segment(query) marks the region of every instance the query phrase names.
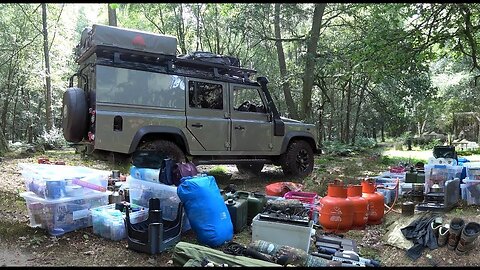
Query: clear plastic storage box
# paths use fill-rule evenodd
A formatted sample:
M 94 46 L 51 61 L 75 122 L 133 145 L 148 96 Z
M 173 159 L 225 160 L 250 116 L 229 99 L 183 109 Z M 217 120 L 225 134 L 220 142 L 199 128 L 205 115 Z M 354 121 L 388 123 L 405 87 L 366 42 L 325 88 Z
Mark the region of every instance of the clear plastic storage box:
M 464 193 L 465 199 L 468 205 L 480 205 L 480 180 L 470 180 L 468 177 L 463 180 L 464 184 L 461 185 L 462 191 L 462 193 Z
M 470 163 L 465 163 L 464 166 L 466 169 L 466 177 L 470 180 L 480 180 L 480 163 L 478 162 L 468 162 Z
M 20 163 L 19 165 L 24 181 L 26 190 L 35 194 L 45 199 L 58 199 L 68 197 L 80 197 L 95 192 L 105 192 L 108 184 L 108 178 L 111 172 L 76 166 L 42 164 L 34 164 Z
M 48 200 L 40 197 L 31 192 L 26 192 L 19 194 L 25 199 L 29 215 L 31 227 L 40 227 L 47 230 L 51 235 L 58 236 L 71 231 L 92 226 L 92 222 L 90 209 L 109 204 L 108 203 L 108 194 L 99 192 L 88 194 L 81 198 L 71 198 L 67 197 L 54 200 Z
M 91 209 L 92 220 L 93 230 L 94 234 L 100 235 L 104 238 L 109 239 L 116 241 L 126 238 L 126 230 L 125 221 L 126 215 L 125 213 L 115 209 L 115 204 L 110 204 L 108 205 L 99 207 Z M 135 224 L 143 221 L 148 218 L 148 208 L 141 208 L 137 211 L 130 213 L 130 223 Z
M 181 202 L 177 194 L 177 187 L 138 179 L 131 176 L 127 176 L 127 183 L 129 187 L 129 191 L 130 203 L 145 207 L 148 207 L 149 201 L 152 198 L 159 198 L 163 218 L 173 220 L 176 218 L 179 202 Z M 184 216 L 183 231 L 189 230 L 191 228 L 186 215 L 184 211 Z

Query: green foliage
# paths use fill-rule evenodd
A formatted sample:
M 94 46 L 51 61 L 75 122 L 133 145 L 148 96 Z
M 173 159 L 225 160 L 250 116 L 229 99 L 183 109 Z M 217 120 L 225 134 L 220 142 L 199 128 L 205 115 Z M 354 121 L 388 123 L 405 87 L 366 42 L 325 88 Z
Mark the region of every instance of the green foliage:
M 44 146 L 46 150 L 59 149 L 63 148 L 68 145 L 67 144 L 65 138 L 64 138 L 62 129 L 54 127 L 49 131 L 44 131 L 41 135 L 38 142 Z
M 456 151 L 457 155 L 460 156 L 465 156 L 476 155 L 480 155 L 480 149 L 475 149 L 477 150 L 462 150 L 464 151 L 460 150 Z
M 427 163 L 427 160 L 415 158 L 392 157 L 388 156 L 382 156 L 380 163 L 383 165 L 388 166 L 395 166 L 405 164 L 409 164 L 413 165 L 419 162 L 421 162 L 425 164 Z
M 228 171 L 226 167 L 224 166 L 215 166 L 215 167 L 209 170 L 208 173 L 208 174 L 213 175 L 226 174 Z

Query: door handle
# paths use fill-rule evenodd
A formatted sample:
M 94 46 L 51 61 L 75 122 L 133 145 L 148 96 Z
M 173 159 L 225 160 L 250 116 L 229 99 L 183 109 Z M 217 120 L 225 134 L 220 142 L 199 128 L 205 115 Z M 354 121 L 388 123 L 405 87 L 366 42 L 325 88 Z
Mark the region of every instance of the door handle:
M 193 124 L 190 126 L 199 128 L 203 127 L 203 125 L 199 123 L 195 123 L 197 124 Z
M 235 126 L 234 129 L 239 130 L 243 130 L 246 128 L 242 126 Z

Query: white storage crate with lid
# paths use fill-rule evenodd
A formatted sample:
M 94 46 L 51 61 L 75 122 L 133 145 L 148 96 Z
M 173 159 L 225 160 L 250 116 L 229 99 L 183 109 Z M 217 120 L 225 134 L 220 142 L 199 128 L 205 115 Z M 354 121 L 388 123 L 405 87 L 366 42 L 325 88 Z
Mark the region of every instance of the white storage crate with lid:
M 108 178 L 111 172 L 107 171 L 78 166 L 42 164 L 36 164 L 20 163 L 19 165 L 24 181 L 26 190 L 32 192 L 41 197 L 47 199 L 57 199 L 65 197 L 80 197 L 95 192 L 105 192 L 108 184 Z
M 177 187 L 163 184 L 161 183 L 156 183 L 135 178 L 131 176 L 127 176 L 127 182 L 129 190 L 130 203 L 148 208 L 150 198 L 159 198 L 163 218 L 170 220 L 175 220 L 177 214 L 178 206 L 181 201 L 177 194 Z M 186 214 L 184 213 L 183 227 L 182 231 L 188 231 L 191 227 Z
M 268 220 L 262 220 L 260 217 L 261 214 L 257 214 L 252 221 L 252 242 L 258 240 L 262 240 L 281 245 L 291 246 L 292 247 L 302 249 L 308 253 L 310 246 L 312 236 L 316 234 L 313 228 L 313 221 L 311 220 L 306 224 L 297 224 L 293 223 Z
M 48 200 L 40 197 L 31 192 L 24 192 L 19 195 L 25 199 L 29 215 L 31 227 L 40 227 L 47 230 L 52 235 L 59 236 L 71 231 L 92 226 L 92 222 L 90 209 L 109 204 L 108 203 L 108 194 L 104 192 L 97 192 L 88 194 L 82 197 L 68 197 L 52 200 Z

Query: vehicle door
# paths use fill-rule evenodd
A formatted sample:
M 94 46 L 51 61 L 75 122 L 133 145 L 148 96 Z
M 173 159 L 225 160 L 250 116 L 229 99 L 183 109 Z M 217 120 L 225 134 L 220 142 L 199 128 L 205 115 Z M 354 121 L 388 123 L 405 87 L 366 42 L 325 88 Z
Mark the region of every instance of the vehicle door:
M 256 86 L 251 86 L 235 84 L 230 84 L 230 98 L 232 129 L 231 134 L 232 151 L 239 151 L 260 152 L 271 151 L 273 147 L 272 143 L 273 125 L 270 114 L 268 113 L 265 98 L 261 93 L 260 88 Z
M 188 91 L 187 108 L 186 112 L 187 118 L 187 128 L 199 142 L 206 151 L 226 151 L 230 150 L 230 121 L 228 111 L 228 92 L 227 84 L 222 82 L 204 80 L 202 79 L 187 78 Z

